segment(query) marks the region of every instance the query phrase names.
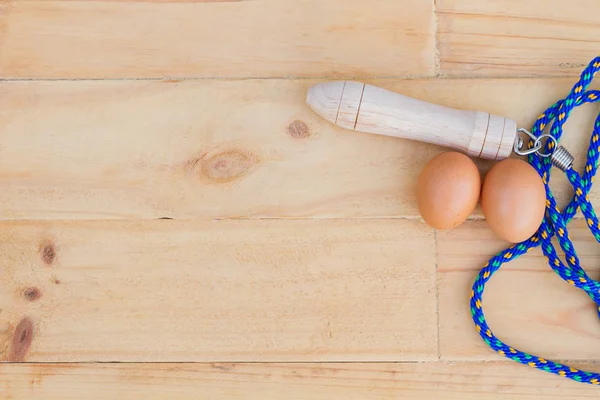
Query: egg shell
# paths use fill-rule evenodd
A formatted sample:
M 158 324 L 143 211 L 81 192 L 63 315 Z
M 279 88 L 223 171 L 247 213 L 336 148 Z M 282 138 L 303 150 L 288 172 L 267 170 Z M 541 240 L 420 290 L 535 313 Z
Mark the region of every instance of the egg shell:
M 420 175 L 417 183 L 416 194 L 417 206 L 424 221 L 434 229 L 443 230 L 454 228 L 464 222 L 477 206 L 481 187 L 481 176 L 475 163 L 467 155 L 457 152 L 451 151 L 439 154 L 427 163 Z
M 517 243 L 528 239 L 537 231 L 544 218 L 546 201 L 546 193 L 544 184 L 536 170 L 530 164 L 518 159 L 506 159 L 494 165 L 487 174 L 484 180 L 481 196 L 481 207 L 488 225 L 501 238 L 512 243 Z

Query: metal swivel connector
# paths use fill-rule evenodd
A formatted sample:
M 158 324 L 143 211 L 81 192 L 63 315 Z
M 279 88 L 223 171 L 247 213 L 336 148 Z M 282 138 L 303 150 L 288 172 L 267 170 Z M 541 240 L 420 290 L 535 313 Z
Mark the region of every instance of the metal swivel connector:
M 551 134 L 544 134 L 537 137 L 527 130 L 519 127 L 518 132 L 526 134 L 533 142 L 533 146 L 527 149 L 523 149 L 525 144 L 523 139 L 517 135 L 515 139 L 514 148 L 515 153 L 519 155 L 524 156 L 534 153 L 542 157 L 549 157 L 553 165 L 564 172 L 572 168 L 574 157 L 563 147 L 558 145 L 557 141 Z M 547 152 L 542 152 L 543 144 L 542 139 L 546 139 L 552 141 L 550 148 L 554 149 Z

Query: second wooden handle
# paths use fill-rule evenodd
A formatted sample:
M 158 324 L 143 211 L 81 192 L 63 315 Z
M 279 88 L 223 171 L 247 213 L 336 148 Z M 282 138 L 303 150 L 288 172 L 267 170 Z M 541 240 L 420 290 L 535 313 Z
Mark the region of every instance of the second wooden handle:
M 514 120 L 479 111 L 460 110 L 442 106 L 409 97 L 377 87 L 354 81 L 335 81 L 316 85 L 309 89 L 306 101 L 311 109 L 332 123 L 346 129 L 422 141 L 458 150 L 475 157 L 493 160 L 500 160 L 510 156 L 517 131 L 517 125 Z

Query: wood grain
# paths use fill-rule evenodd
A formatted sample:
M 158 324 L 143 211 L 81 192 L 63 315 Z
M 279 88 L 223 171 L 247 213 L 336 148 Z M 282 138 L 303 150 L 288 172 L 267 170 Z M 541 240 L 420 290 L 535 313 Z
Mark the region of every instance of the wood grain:
M 535 0 L 526 1 L 512 0 L 473 1 L 468 0 L 438 0 L 436 9 L 439 25 L 437 35 L 441 72 L 448 75 L 469 76 L 534 76 L 563 75 L 578 76 L 583 68 L 599 53 L 600 43 L 600 13 L 591 10 L 597 10 L 600 5 L 599 0 L 580 0 L 576 2 Z
M 240 77 L 399 76 L 411 75 L 430 76 L 435 72 L 435 26 L 432 1 L 428 0 L 377 0 L 368 4 L 361 0 L 173 1 L 79 1 L 3 1 L 0 13 L 0 75 L 4 78 L 87 78 Z
M 435 253 L 426 250 L 434 248 L 434 235 L 418 221 L 394 220 L 210 221 L 35 221 L 7 222 L 0 224 L 0 306 L 0 358 L 9 361 L 367 361 L 427 360 L 437 358 L 437 327 L 435 289 Z
M 243 399 L 277 400 L 282 399 L 312 399 L 316 400 L 349 399 L 378 400 L 382 399 L 433 400 L 472 400 L 543 399 L 597 399 L 597 387 L 578 383 L 512 363 L 453 363 L 304 364 L 164 364 L 154 363 L 149 364 L 64 364 L 0 365 L 0 390 L 4 390 L 6 400 L 61 399 L 80 399 L 83 393 L 93 393 L 96 400 L 120 399 L 124 400 L 177 398 L 182 400 L 208 398 L 216 400 Z M 577 364 L 578 367 L 598 370 L 598 366 Z
M 596 306 L 586 294 L 565 282 L 553 272 L 539 248 L 535 248 L 525 255 L 503 266 L 487 285 L 483 300 L 483 310 L 491 328 L 499 338 L 515 348 L 549 359 L 586 360 L 600 359 L 600 330 Z M 484 221 L 470 221 L 451 232 L 438 234 L 438 269 L 440 333 L 440 352 L 443 360 L 505 359 L 487 347 L 476 331 L 469 310 L 469 297 L 472 284 L 478 272 L 488 259 L 507 246 L 493 234 Z M 582 265 L 594 280 L 599 274 L 600 248 L 582 219 L 569 223 L 569 232 Z
M 380 0 L 0 0 L 0 400 L 100 399 L 323 400 L 430 400 L 597 399 L 598 389 L 508 361 L 492 352 L 477 335 L 467 305 L 473 279 L 483 264 L 506 245 L 491 233 L 478 208 L 467 223 L 449 232 L 434 232 L 420 220 L 413 192 L 423 165 L 447 147 L 342 129 L 313 113 L 304 102 L 309 86 L 334 79 L 360 81 L 427 102 L 508 117 L 527 129 L 545 108 L 566 95 L 589 60 L 598 54 L 600 31 L 599 0 L 562 1 Z M 600 372 L 600 326 L 594 303 L 551 272 L 539 248 L 503 267 L 488 285 L 483 306 L 490 324 L 500 338 L 520 349 L 590 371 Z M 581 170 L 599 104 L 578 108 L 566 125 L 562 143 L 576 156 L 575 168 Z M 593 278 L 600 274 L 600 248 L 581 220 L 569 224 L 577 252 Z M 567 181 L 559 171 L 552 176 L 552 191 L 562 207 L 573 194 Z M 356 127 L 359 100 L 340 110 L 344 126 Z M 493 162 L 476 160 L 484 177 Z M 600 207 L 600 193 L 595 187 L 589 197 Z M 499 119 L 486 124 L 499 130 Z
M 319 80 L 265 80 L 211 81 L 194 82 L 92 81 L 62 82 L 2 82 L 0 90 L 0 219 L 140 218 L 339 217 L 401 217 L 418 215 L 414 194 L 417 178 L 424 165 L 438 153 L 447 149 L 423 143 L 342 129 L 317 116 L 304 103 L 308 89 Z M 573 79 L 548 79 L 524 81 L 519 79 L 476 80 L 426 80 L 373 80 L 372 84 L 419 99 L 455 108 L 480 110 L 515 119 L 520 126 L 529 127 L 542 111 L 571 88 Z M 581 168 L 598 106 L 590 104 L 578 108 L 567 123 L 563 143 L 577 158 L 576 167 Z M 568 183 L 560 174 L 555 174 L 552 184 L 559 202 L 563 203 L 572 195 Z M 600 204 L 598 190 L 594 188 L 591 195 L 594 204 Z M 493 164 L 479 161 L 483 173 Z

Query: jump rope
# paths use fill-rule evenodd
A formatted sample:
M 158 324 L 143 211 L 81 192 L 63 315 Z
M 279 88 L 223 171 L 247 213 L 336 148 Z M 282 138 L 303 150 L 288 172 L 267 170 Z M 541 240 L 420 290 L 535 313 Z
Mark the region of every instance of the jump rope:
M 437 229 L 447 229 L 457 225 L 458 212 L 464 221 L 477 203 L 479 176 L 476 166 L 466 155 L 491 160 L 504 160 L 514 153 L 526 157 L 527 161 L 516 161 L 522 173 L 527 172 L 537 183 L 534 191 L 526 191 L 533 186 L 514 186 L 510 189 L 504 182 L 520 179 L 525 175 L 502 176 L 496 187 L 504 186 L 524 202 L 535 193 L 539 218 L 527 214 L 529 227 L 509 242 L 514 244 L 492 257 L 479 272 L 473 284 L 470 299 L 470 309 L 475 326 L 484 342 L 493 350 L 516 362 L 580 382 L 600 385 L 600 373 L 588 372 L 529 354 L 506 344 L 493 333 L 484 316 L 482 299 L 486 284 L 503 265 L 539 246 L 552 269 L 566 282 L 584 291 L 595 303 L 600 318 L 600 282 L 591 279 L 581 266 L 566 225 L 581 211 L 593 236 L 600 243 L 600 224 L 588 196 L 597 170 L 600 154 L 600 113 L 596 119 L 590 140 L 585 167 L 581 174 L 573 169 L 574 158 L 560 143 L 564 125 L 575 108 L 584 104 L 600 101 L 600 91 L 587 89 L 600 67 L 600 56 L 596 56 L 585 68 L 567 96 L 550 106 L 538 117 L 531 130 L 518 129 L 515 120 L 477 111 L 458 110 L 429 103 L 355 81 L 338 81 L 315 85 L 308 92 L 307 103 L 311 109 L 333 124 L 346 129 L 434 143 L 460 151 L 460 156 L 470 167 L 461 169 L 445 161 L 437 160 L 431 178 L 425 179 L 425 195 L 417 195 L 417 203 L 420 198 L 430 202 L 427 212 L 431 218 L 420 212 L 427 223 Z M 573 188 L 573 197 L 563 211 L 559 209 L 549 186 L 552 167 L 564 172 Z M 495 221 L 499 220 L 509 227 L 517 225 L 514 220 L 518 206 L 503 204 L 505 199 L 495 198 Z M 565 261 L 560 259 L 551 240 L 555 235 L 565 255 Z M 507 221 L 501 210 L 507 208 L 514 212 Z M 444 222 L 444 226 L 434 224 L 431 215 Z M 487 214 L 485 219 L 494 231 L 494 224 Z M 519 132 L 528 135 L 527 143 L 519 136 Z M 449 199 L 454 201 L 455 209 L 446 204 Z M 467 169 L 471 171 L 471 178 L 465 178 Z
M 555 103 L 539 116 L 530 132 L 537 138 L 529 138 L 528 149 L 540 148 L 541 143 L 538 138 L 552 124 L 550 140 L 545 141 L 542 152 L 536 151 L 529 154 L 527 159 L 541 177 L 546 189 L 546 214 L 537 232 L 527 240 L 509 247 L 495 255 L 486 263 L 477 276 L 472 287 L 470 302 L 471 314 L 477 330 L 486 344 L 497 353 L 519 363 L 583 383 L 600 385 L 600 373 L 588 372 L 529 354 L 506 344 L 494 335 L 484 316 L 482 298 L 486 284 L 503 265 L 539 246 L 553 271 L 569 284 L 583 290 L 596 304 L 600 318 L 600 282 L 592 279 L 581 266 L 573 244 L 570 238 L 567 225 L 580 209 L 594 238 L 600 243 L 600 224 L 588 195 L 593 183 L 599 162 L 600 152 L 600 113 L 596 119 L 590 139 L 585 166 L 582 175 L 574 170 L 572 164 L 573 159 L 565 148 L 559 145 L 564 126 L 574 108 L 584 104 L 600 101 L 600 90 L 587 90 L 595 75 L 600 69 L 600 57 L 596 57 L 589 63 L 568 95 Z M 559 209 L 549 186 L 551 170 L 553 166 L 564 172 L 573 188 L 573 197 L 563 211 Z M 565 255 L 565 262 L 559 258 L 551 240 L 555 235 Z

